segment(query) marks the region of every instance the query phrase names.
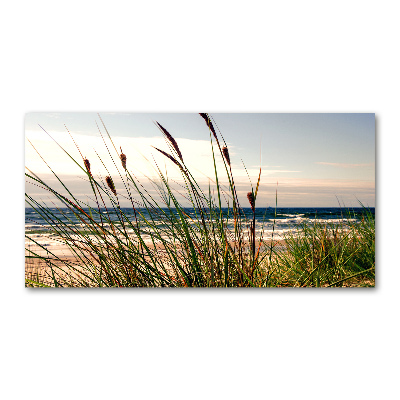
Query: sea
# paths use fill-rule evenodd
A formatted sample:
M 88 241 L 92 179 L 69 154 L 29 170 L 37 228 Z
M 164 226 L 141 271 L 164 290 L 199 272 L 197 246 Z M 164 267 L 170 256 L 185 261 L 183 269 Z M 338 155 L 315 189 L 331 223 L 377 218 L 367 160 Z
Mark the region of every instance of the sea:
M 284 239 L 285 235 L 290 231 L 296 232 L 299 225 L 316 221 L 321 223 L 340 224 L 347 221 L 354 222 L 361 220 L 366 212 L 366 208 L 345 208 L 335 207 L 313 208 L 275 208 L 256 208 L 256 237 L 262 236 L 264 240 L 268 240 L 272 238 L 276 240 Z M 51 233 L 49 224 L 32 208 L 25 208 L 25 223 L 26 245 L 31 245 L 31 238 L 44 247 L 54 248 L 56 246 L 60 246 L 60 241 L 56 240 Z M 70 209 L 64 209 L 50 208 L 55 218 L 76 229 L 81 230 L 85 230 L 85 225 L 74 214 Z M 152 216 L 155 224 L 162 228 L 169 223 L 166 219 L 159 215 L 153 214 Z M 102 214 L 108 213 L 110 219 L 118 225 L 119 221 L 119 214 L 115 210 L 109 211 L 104 210 L 100 210 Z M 228 222 L 228 228 L 232 230 L 234 226 L 232 215 L 232 210 L 222 209 L 222 210 Z M 130 208 L 121 208 L 124 214 L 133 221 L 135 221 L 134 209 Z M 249 222 L 253 219 L 252 211 L 249 207 L 242 210 Z M 196 218 L 196 211 L 192 208 L 183 209 L 194 221 Z M 144 209 L 137 209 L 137 212 L 141 213 L 144 218 L 149 218 L 148 212 Z M 166 213 L 177 213 L 176 209 L 162 209 Z M 368 208 L 368 212 L 375 218 L 375 208 Z M 100 215 L 92 213 L 93 217 L 100 224 Z M 150 242 L 151 240 L 149 235 L 144 235 L 144 239 Z M 128 229 L 127 233 L 134 236 L 134 231 Z M 88 208 L 83 210 L 89 214 Z

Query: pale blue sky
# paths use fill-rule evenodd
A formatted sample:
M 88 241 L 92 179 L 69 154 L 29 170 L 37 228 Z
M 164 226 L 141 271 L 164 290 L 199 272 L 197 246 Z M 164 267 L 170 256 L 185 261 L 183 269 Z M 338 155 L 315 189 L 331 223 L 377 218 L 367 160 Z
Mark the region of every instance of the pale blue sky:
M 375 114 L 242 114 L 210 113 L 223 134 L 231 153 L 232 164 L 238 177 L 238 185 L 246 192 L 249 180 L 246 176 L 242 176 L 243 168 L 241 164 L 241 158 L 249 170 L 251 180 L 255 183 L 258 176 L 257 170 L 260 165 L 260 143 L 263 170 L 262 181 L 265 191 L 260 197 L 265 206 L 273 203 L 274 186 L 278 180 L 278 206 L 337 206 L 336 195 L 348 206 L 357 206 L 356 198 L 370 206 L 375 206 Z M 198 114 L 154 113 L 143 114 L 127 113 L 100 113 L 112 137 L 120 137 L 125 144 L 129 138 L 145 138 L 149 139 L 162 136 L 152 121 L 157 121 L 167 129 L 177 140 L 178 144 L 186 145 L 184 158 L 194 160 L 210 150 L 204 141 L 209 141 L 209 133 L 204 121 Z M 69 139 L 63 124 L 79 139 L 81 135 L 99 137 L 95 121 L 99 121 L 96 113 L 31 113 L 26 115 L 25 126 L 27 137 L 36 137 L 45 133 L 38 127 L 38 123 L 55 137 Z M 25 163 L 29 168 L 31 154 L 28 150 Z M 123 151 L 129 156 L 129 147 Z M 202 164 L 199 158 L 197 167 Z M 149 148 L 150 144 L 142 144 Z M 208 174 L 209 170 L 203 172 Z

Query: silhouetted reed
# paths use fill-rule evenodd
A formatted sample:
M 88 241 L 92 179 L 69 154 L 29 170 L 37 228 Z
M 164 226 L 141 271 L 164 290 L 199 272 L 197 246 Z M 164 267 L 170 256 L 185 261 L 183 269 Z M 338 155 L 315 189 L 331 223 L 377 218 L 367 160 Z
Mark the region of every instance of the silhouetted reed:
M 122 152 L 122 148 L 120 148 L 121 150 L 120 158 L 122 166 L 123 166 L 124 170 L 126 170 L 126 163 L 127 159 L 126 155 Z
M 84 159 L 84 164 L 89 174 L 91 175 L 90 167 L 90 163 L 88 159 Z
M 105 179 L 108 186 L 115 196 L 117 195 L 117 194 L 114 183 L 111 177 L 110 176 L 106 176 Z
M 231 166 L 229 152 L 227 147 L 225 145 L 222 149 L 223 154 L 229 166 Z
M 214 136 L 217 141 L 218 141 L 217 135 L 213 125 L 207 113 L 199 113 L 200 116 L 205 120 L 207 125 L 210 129 Z
M 176 141 L 173 137 L 162 125 L 157 122 L 156 123 L 157 125 L 164 134 L 171 144 L 172 145 L 181 161 L 183 161 L 183 158 L 180 150 Z

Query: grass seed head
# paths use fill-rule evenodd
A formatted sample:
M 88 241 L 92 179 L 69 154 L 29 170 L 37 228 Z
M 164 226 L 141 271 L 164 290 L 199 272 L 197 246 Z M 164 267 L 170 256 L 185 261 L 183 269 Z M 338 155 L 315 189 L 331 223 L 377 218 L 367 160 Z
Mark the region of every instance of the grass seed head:
M 114 183 L 111 177 L 107 175 L 105 179 L 108 186 L 115 196 L 117 195 L 116 189 L 115 188 Z
M 199 113 L 199 114 L 206 122 L 208 126 L 212 132 L 216 140 L 218 140 L 216 132 L 210 119 L 207 113 Z
M 84 161 L 84 164 L 89 174 L 91 175 L 90 167 L 90 163 L 88 159 L 85 158 L 83 161 Z
M 168 158 L 174 163 L 182 170 L 183 170 L 183 168 L 181 164 L 173 157 L 169 154 L 153 146 L 152 147 Z
M 121 153 L 120 157 L 123 168 L 126 170 L 126 162 L 127 158 L 125 154 L 123 153 Z
M 251 208 L 254 214 L 255 210 L 255 203 L 254 196 L 252 192 L 248 192 L 247 195 L 247 197 L 249 201 Z
M 230 158 L 228 149 L 225 145 L 222 149 L 223 154 L 229 166 L 231 165 L 230 162 Z
M 171 144 L 173 146 L 181 161 L 183 161 L 182 155 L 180 150 L 176 141 L 168 131 L 160 124 L 156 121 L 156 123 L 158 126 L 162 131 Z

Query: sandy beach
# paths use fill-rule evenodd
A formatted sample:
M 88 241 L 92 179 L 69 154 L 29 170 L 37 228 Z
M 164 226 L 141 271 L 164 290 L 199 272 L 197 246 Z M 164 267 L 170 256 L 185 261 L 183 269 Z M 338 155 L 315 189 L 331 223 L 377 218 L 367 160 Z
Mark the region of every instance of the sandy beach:
M 26 245 L 29 250 L 44 258 L 35 258 L 25 257 L 25 278 L 34 281 L 38 281 L 46 285 L 53 286 L 52 269 L 49 264 L 52 264 L 57 274 L 66 278 L 70 275 L 75 279 L 83 278 L 79 271 L 84 272 L 85 268 L 84 261 L 75 255 L 66 244 L 62 244 L 53 240 L 49 241 L 43 240 L 42 244 L 43 248 L 37 245 L 31 244 Z M 162 244 L 156 246 L 157 253 L 157 257 L 165 258 L 165 268 L 170 269 L 168 265 L 168 258 Z M 285 247 L 284 240 L 273 240 L 274 251 L 284 251 Z M 264 247 L 269 249 L 271 245 L 271 241 L 264 241 Z M 98 265 L 98 259 L 92 259 L 92 265 Z M 149 247 L 154 249 L 154 244 L 148 243 Z M 29 251 L 25 250 L 25 255 L 29 256 Z M 260 242 L 256 242 L 256 248 L 257 250 Z M 70 264 L 75 270 L 68 267 Z M 62 270 L 68 271 L 68 274 Z

